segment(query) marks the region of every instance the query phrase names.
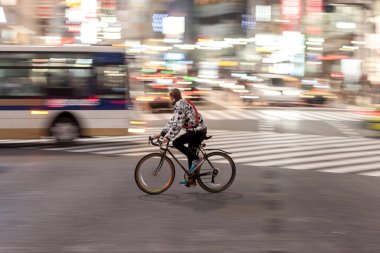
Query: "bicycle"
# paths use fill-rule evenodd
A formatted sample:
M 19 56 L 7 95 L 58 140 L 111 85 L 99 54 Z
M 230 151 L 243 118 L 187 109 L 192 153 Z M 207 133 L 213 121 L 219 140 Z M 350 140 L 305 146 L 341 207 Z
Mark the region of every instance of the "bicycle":
M 135 170 L 135 180 L 138 187 L 147 194 L 159 194 L 169 189 L 173 182 L 175 177 L 175 167 L 173 161 L 167 154 L 169 153 L 176 162 L 183 170 L 185 172 L 184 177 L 187 182 L 186 187 L 196 186 L 196 181 L 205 190 L 212 193 L 217 193 L 225 190 L 233 183 L 236 173 L 236 167 L 234 161 L 229 155 L 230 153 L 220 149 L 206 149 L 206 145 L 205 141 L 213 137 L 208 135 L 197 148 L 196 154 L 201 158 L 201 162 L 193 173 L 190 174 L 169 148 L 175 148 L 171 145 L 167 144 L 165 145 L 160 138 L 155 139 L 149 136 L 149 143 L 159 147 L 161 151 L 148 154 L 141 158 L 137 164 Z M 213 151 L 208 154 L 207 151 Z

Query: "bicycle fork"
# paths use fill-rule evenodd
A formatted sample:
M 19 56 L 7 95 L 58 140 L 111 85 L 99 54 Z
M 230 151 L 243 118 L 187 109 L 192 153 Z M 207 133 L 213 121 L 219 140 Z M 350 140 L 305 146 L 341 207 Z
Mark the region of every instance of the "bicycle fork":
M 153 175 L 156 176 L 157 176 L 162 167 L 164 160 L 165 155 L 166 157 L 166 152 L 162 152 L 160 161 L 157 167 L 153 172 Z

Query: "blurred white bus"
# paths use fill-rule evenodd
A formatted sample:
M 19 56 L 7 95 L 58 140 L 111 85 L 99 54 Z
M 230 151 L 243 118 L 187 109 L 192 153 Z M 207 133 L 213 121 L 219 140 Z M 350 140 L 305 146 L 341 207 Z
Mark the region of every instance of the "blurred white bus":
M 70 142 L 81 136 L 112 136 L 123 135 L 133 132 L 144 132 L 144 122 L 138 120 L 138 115 L 133 106 L 129 87 L 126 55 L 123 47 L 99 46 L 66 46 L 56 47 L 34 46 L 8 46 L 2 45 L 0 49 L 0 138 L 13 139 L 53 136 L 58 142 Z

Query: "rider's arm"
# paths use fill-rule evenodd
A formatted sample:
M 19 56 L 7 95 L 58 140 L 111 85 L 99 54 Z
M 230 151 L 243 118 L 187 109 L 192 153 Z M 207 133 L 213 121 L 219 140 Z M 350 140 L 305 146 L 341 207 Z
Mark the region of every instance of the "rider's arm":
M 185 113 L 183 109 L 184 108 L 179 107 L 175 109 L 174 114 L 161 133 L 161 136 L 168 138 L 170 140 L 174 139 L 175 136 L 179 133 L 181 129 L 184 124 L 185 120 Z

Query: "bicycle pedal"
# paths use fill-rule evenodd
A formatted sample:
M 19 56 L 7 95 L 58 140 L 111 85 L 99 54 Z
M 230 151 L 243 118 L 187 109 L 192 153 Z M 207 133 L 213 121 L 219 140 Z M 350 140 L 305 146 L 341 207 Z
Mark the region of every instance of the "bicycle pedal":
M 192 188 L 196 187 L 196 183 L 194 182 L 195 183 L 190 183 L 186 184 L 186 187 L 191 188 L 189 187 L 194 187 Z

